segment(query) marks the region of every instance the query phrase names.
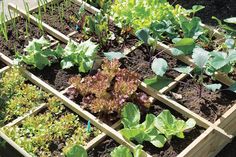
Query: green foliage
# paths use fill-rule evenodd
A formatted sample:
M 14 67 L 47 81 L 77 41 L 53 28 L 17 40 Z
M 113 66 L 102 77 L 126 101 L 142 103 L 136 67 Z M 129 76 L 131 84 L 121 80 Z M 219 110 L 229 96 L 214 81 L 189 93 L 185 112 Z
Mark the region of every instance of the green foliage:
M 171 136 L 176 136 L 180 138 L 184 138 L 184 131 L 189 129 L 193 128 L 196 124 L 195 120 L 190 118 L 186 122 L 182 120 L 178 120 L 171 114 L 169 110 L 164 110 L 157 116 L 154 123 L 155 127 L 159 130 L 161 134 L 164 134 L 167 139 L 171 139 L 173 137 Z
M 4 9 L 1 9 L 0 16 L 0 34 L 2 34 L 5 40 L 8 41 L 8 31 L 6 21 L 7 21 L 7 17 L 6 17 Z M 4 8 L 4 1 L 2 1 L 1 4 L 2 5 L 1 8 Z
M 126 139 L 130 140 L 134 140 L 141 144 L 145 141 L 148 141 L 158 148 L 162 148 L 168 139 L 171 139 L 172 136 L 176 136 L 180 138 L 184 138 L 184 136 L 183 132 L 188 129 L 190 129 L 194 127 L 196 123 L 193 119 L 189 119 L 186 123 L 182 120 L 178 120 L 167 110 L 165 110 L 156 117 L 155 115 L 151 114 L 147 114 L 144 122 L 140 124 L 139 122 L 140 120 L 140 114 L 139 110 L 136 105 L 131 103 L 127 103 L 122 110 L 122 123 L 125 127 L 119 131 Z
M 223 23 L 221 20 L 214 16 L 213 15 L 212 19 L 216 20 L 220 28 L 224 30 L 226 33 L 226 35 L 233 36 L 235 36 L 236 34 L 236 29 L 235 29 L 227 24 Z M 232 24 L 235 24 L 235 18 L 233 17 L 231 18 L 225 19 L 224 22 Z
M 177 23 L 175 17 L 176 16 L 178 16 L 183 13 L 184 9 L 183 9 L 178 5 L 175 7 L 171 6 L 166 0 L 157 0 L 141 1 L 137 1 L 115 0 L 111 8 L 112 8 L 112 15 L 115 21 L 115 23 L 125 30 L 129 28 L 134 29 L 134 33 L 135 32 L 143 28 L 149 28 L 152 22 L 160 22 L 164 20 L 168 21 L 169 20 L 173 22 L 171 23 Z
M 95 44 L 89 40 L 82 42 L 79 44 L 72 41 L 69 41 L 66 47 L 65 48 L 63 53 L 61 57 L 62 58 L 61 63 L 62 70 L 63 69 L 67 69 L 73 66 L 78 66 L 80 72 L 87 72 L 92 68 L 94 60 L 97 54 L 97 51 L 98 45 Z
M 28 53 L 24 55 L 18 54 L 16 54 L 16 57 L 19 62 L 23 62 L 29 65 L 31 65 L 35 68 L 42 70 L 44 67 L 49 66 L 56 60 L 60 57 L 63 51 L 63 49 L 59 46 L 54 50 L 48 48 L 46 48 L 50 46 L 50 42 L 47 40 L 42 36 L 40 39 L 34 39 L 31 41 L 29 43 L 25 48 L 24 50 Z
M 19 69 L 15 68 L 11 68 L 3 74 L 2 78 L 0 82 L 1 90 L 0 88 L 0 93 L 1 101 L 0 99 L 1 110 L 0 119 L 1 125 L 5 124 L 13 120 L 17 117 L 21 116 L 27 112 L 31 109 L 41 104 L 48 95 L 39 89 L 35 86 L 28 84 L 25 83 L 25 79 L 22 75 Z
M 111 61 L 115 59 L 117 59 L 126 58 L 126 57 L 123 53 L 119 52 L 104 52 L 104 56 L 109 60 Z
M 180 39 L 174 44 L 174 48 L 171 49 L 172 54 L 175 56 L 185 55 L 189 55 L 192 54 L 193 50 L 194 49 L 196 45 L 194 39 L 190 38 L 182 38 L 184 39 Z
M 74 145 L 70 150 L 70 151 L 66 153 L 66 157 L 88 157 L 86 150 L 81 146 L 77 145 Z
M 57 98 L 53 97 L 48 100 L 47 108 L 42 112 L 36 115 L 30 116 L 23 120 L 21 125 L 16 125 L 9 127 L 4 127 L 3 131 L 19 145 L 25 149 L 29 153 L 33 156 L 52 156 L 52 152 L 50 150 L 50 145 L 54 144 L 58 144 L 59 142 L 66 143 L 62 150 L 65 155 L 73 155 L 67 152 L 72 149 L 72 152 L 76 152 L 78 149 L 77 145 L 86 145 L 87 141 L 92 137 L 90 136 L 97 136 L 95 128 L 89 135 L 86 131 L 86 126 L 81 123 L 79 117 L 75 114 L 69 111 L 63 105 Z
M 166 61 L 164 59 L 160 58 L 155 58 L 152 63 L 151 67 L 154 73 L 158 76 L 163 77 L 163 76 L 166 72 L 168 69 L 168 65 Z
M 111 157 L 141 157 L 142 147 L 144 146 L 138 145 L 134 148 L 134 152 L 133 153 L 126 147 L 122 145 L 121 145 L 117 147 L 111 152 Z

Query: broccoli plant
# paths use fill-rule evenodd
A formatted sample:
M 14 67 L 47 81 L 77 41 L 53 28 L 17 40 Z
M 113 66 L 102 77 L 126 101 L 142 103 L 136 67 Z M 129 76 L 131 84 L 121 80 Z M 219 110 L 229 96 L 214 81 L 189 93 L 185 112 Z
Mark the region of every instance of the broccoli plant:
M 140 124 L 140 112 L 138 108 L 135 104 L 131 103 L 127 103 L 123 108 L 121 113 L 122 117 L 122 121 L 121 121 L 124 127 L 124 128 L 120 130 L 120 132 L 126 139 L 130 140 L 134 140 L 141 144 L 145 141 L 152 143 L 155 147 L 162 148 L 168 140 L 171 140 L 172 136 L 176 136 L 180 138 L 184 138 L 184 131 L 190 129 L 194 127 L 196 123 L 194 119 L 189 118 L 186 122 L 182 120 L 178 120 L 167 110 L 162 111 L 158 116 L 156 116 L 152 114 L 147 114 L 144 122 Z

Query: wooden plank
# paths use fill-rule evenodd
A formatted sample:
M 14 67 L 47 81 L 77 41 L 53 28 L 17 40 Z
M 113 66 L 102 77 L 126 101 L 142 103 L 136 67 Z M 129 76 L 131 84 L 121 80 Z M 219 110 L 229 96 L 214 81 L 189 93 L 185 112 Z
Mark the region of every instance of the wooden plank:
M 87 151 L 95 147 L 105 139 L 107 135 L 104 133 L 102 133 L 96 137 L 85 146 L 85 148 Z M 112 124 L 112 128 L 116 129 L 120 127 L 121 125 L 121 121 L 116 122 L 113 126 Z
M 29 154 L 22 148 L 11 139 L 3 133 L 3 132 L 0 128 L 0 137 L 6 141 L 7 142 L 13 147 L 20 153 L 25 157 L 33 157 Z
M 176 157 L 213 157 L 227 144 L 233 139 L 228 137 L 215 130 L 211 127 L 210 127 L 195 140 L 183 151 Z
M 178 83 L 179 85 L 179 81 L 183 80 L 184 79 L 189 75 L 187 74 L 180 74 L 179 76 L 175 78 L 173 82 L 172 82 L 168 85 L 160 90 L 158 91 L 161 93 L 165 93 L 169 91 L 170 91 L 175 88 Z
M 80 6 L 84 5 L 85 9 L 90 12 L 90 13 L 95 14 L 99 12 L 100 12 L 100 10 L 87 3 L 82 0 L 72 0 L 72 1 Z
M 215 124 L 226 131 L 228 134 L 232 134 L 232 135 L 236 136 L 236 124 L 235 126 L 236 122 L 236 104 L 231 108 L 216 121 Z
M 0 75 L 2 73 L 8 69 L 9 69 L 9 66 L 6 66 L 0 69 Z

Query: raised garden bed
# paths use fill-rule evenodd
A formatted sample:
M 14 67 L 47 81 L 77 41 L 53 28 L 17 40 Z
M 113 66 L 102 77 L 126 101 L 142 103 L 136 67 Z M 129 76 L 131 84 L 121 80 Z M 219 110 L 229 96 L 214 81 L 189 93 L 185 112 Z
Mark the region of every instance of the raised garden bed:
M 3 44 L 0 57 L 4 62 L 11 66 L 17 62 L 21 66 L 20 71 L 29 80 L 47 92 L 59 98 L 64 108 L 60 110 L 60 114 L 54 114 L 55 109 L 50 109 L 50 105 L 47 101 L 34 104 L 20 114 L 16 108 L 8 115 L 14 114 L 11 118 L 2 124 L 7 125 L 2 128 L 1 137 L 5 140 L 22 154 L 29 157 L 31 152 L 37 156 L 48 154 L 52 156 L 66 155 L 67 149 L 63 149 L 68 144 L 72 151 L 79 145 L 83 146 L 90 156 L 112 156 L 121 150 L 134 152 L 141 149 L 138 144 L 143 144 L 141 156 L 196 156 L 200 154 L 206 156 L 214 156 L 230 141 L 235 133 L 234 120 L 236 110 L 235 106 L 234 93 L 225 89 L 235 83 L 231 78 L 217 71 L 212 72 L 217 81 L 211 79 L 212 77 L 204 74 L 205 63 L 203 63 L 201 74 L 195 74 L 193 68 L 199 66 L 195 59 L 196 53 L 191 60 L 191 55 L 179 56 L 173 55 L 185 50 L 178 46 L 179 39 L 171 40 L 163 34 L 164 40 L 158 39 L 144 39 L 145 35 L 150 38 L 154 34 L 148 34 L 147 30 L 135 30 L 143 24 L 130 22 L 128 28 L 121 24 L 116 26 L 118 20 L 122 20 L 122 13 L 118 18 L 115 14 L 103 14 L 103 10 L 99 10 L 80 0 L 69 1 L 52 1 L 28 12 L 14 6 L 10 3 L 9 7 L 22 16 L 16 20 L 16 27 L 24 31 L 19 31 L 21 38 L 17 40 L 9 38 L 7 44 Z M 155 117 L 155 120 L 163 114 L 167 114 L 167 109 L 175 118 L 170 125 L 175 126 L 174 122 L 181 120 L 187 121 L 186 125 L 185 138 L 181 140 L 184 129 L 179 132 L 168 135 L 153 120 L 148 129 L 146 116 Z M 48 138 L 48 145 L 28 147 L 16 138 L 20 136 L 30 143 L 35 143 L 40 129 L 30 134 L 25 130 L 29 122 L 50 117 L 55 117 L 41 123 L 42 128 L 48 125 L 47 131 L 52 131 L 53 136 Z M 213 33 L 214 37 L 211 43 L 201 45 L 201 38 L 197 39 L 195 44 L 203 47 L 200 53 L 212 50 L 220 46 L 213 43 L 220 39 L 222 44 L 225 40 L 219 32 L 208 27 L 199 25 L 200 30 L 204 29 L 208 30 L 207 38 Z M 101 129 L 101 134 L 91 133 L 82 143 L 78 142 L 75 148 L 68 142 L 73 136 L 74 128 L 78 127 L 85 132 L 90 126 L 90 121 L 94 132 Z M 58 132 L 55 127 L 68 115 L 75 117 L 81 117 L 76 124 L 71 124 L 70 131 L 57 139 L 53 139 Z M 124 119 L 124 110 L 131 102 L 137 105 L 141 113 L 141 119 L 130 124 Z M 99 30 L 101 34 L 105 33 L 105 36 L 99 36 L 96 32 L 92 32 L 92 28 L 83 23 L 85 17 L 91 20 L 102 15 L 105 19 L 105 30 Z M 144 125 L 142 132 L 135 137 L 128 138 L 124 131 L 134 130 Z M 222 89 L 217 92 L 208 90 L 213 86 L 204 86 L 217 83 L 213 90 L 218 90 L 219 82 L 223 84 Z M 115 7 L 120 5 L 115 3 L 110 12 L 113 13 L 120 9 Z M 180 29 L 178 37 L 185 38 L 185 33 Z M 15 49 L 7 48 L 16 41 Z M 111 34 L 115 35 L 112 39 L 104 38 Z M 185 66 L 184 70 L 175 68 Z M 167 10 L 172 8 L 166 3 Z M 10 33 L 17 33 L 10 28 Z M 83 33 L 87 29 L 90 34 Z M 188 42 L 194 40 L 187 37 Z M 38 62 L 37 57 L 39 57 L 42 62 Z M 30 29 L 25 26 L 26 21 Z M 29 31 L 26 37 L 25 30 Z M 198 49 L 192 50 L 195 54 Z M 208 50 L 205 46 L 213 48 Z M 15 55 L 16 48 L 19 53 Z M 95 22 L 95 27 L 100 24 Z M 3 36 L 0 40 L 6 40 Z M 179 49 L 173 52 L 173 48 Z M 200 57 L 198 61 L 205 59 Z M 7 71 L 7 67 L 1 71 Z M 78 9 L 80 14 L 76 15 Z M 36 35 L 32 37 L 34 31 Z M 42 34 L 45 38 L 40 38 Z M 107 54 L 103 52 L 112 52 Z

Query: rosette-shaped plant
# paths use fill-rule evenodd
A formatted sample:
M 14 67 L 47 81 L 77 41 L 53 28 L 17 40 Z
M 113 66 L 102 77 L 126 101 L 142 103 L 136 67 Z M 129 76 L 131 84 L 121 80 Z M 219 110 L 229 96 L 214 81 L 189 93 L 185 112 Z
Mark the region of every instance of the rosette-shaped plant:
M 69 80 L 70 84 L 72 84 L 72 88 L 68 89 L 67 93 L 70 98 L 75 98 L 79 94 L 83 96 L 82 105 L 90 110 L 94 113 L 120 113 L 122 107 L 125 102 L 132 100 L 134 100 L 141 105 L 148 107 L 150 106 L 150 102 L 147 97 L 145 93 L 138 93 L 136 92 L 140 83 L 138 74 L 129 70 L 120 68 L 120 64 L 118 60 L 109 61 L 105 58 L 101 67 L 96 74 L 92 76 L 88 76 L 84 78 L 80 78 L 79 76 L 74 77 Z

